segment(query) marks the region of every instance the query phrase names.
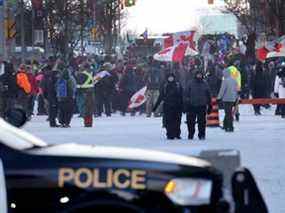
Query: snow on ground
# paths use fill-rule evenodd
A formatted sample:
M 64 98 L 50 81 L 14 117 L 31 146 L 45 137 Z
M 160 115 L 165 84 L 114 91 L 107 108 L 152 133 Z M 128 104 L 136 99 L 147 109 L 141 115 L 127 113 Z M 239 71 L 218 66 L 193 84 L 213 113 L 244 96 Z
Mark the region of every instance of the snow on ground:
M 263 110 L 264 114 L 258 117 L 254 116 L 251 107 L 243 107 L 241 110 L 241 119 L 240 123 L 236 123 L 236 130 L 234 134 L 226 133 L 219 128 L 207 129 L 207 140 L 202 142 L 196 139 L 192 142 L 186 140 L 187 136 L 186 126 L 183 122 L 182 129 L 182 135 L 185 140 L 177 141 L 167 141 L 165 138 L 165 133 L 161 126 L 161 118 L 146 118 L 143 116 L 130 117 L 130 116 L 123 117 L 116 115 L 110 118 L 103 117 L 95 119 L 95 124 L 93 128 L 83 128 L 83 121 L 75 116 L 73 120 L 71 129 L 55 129 L 49 128 L 44 116 L 34 118 L 25 128 L 27 130 L 51 144 L 68 143 L 75 143 L 125 147 L 131 147 L 161 150 L 184 154 L 189 154 L 202 149 L 236 149 L 241 151 L 242 159 L 242 164 L 250 168 L 255 175 L 256 179 L 272 213 L 280 213 L 285 212 L 284 196 L 285 192 L 285 120 L 273 115 L 275 109 Z

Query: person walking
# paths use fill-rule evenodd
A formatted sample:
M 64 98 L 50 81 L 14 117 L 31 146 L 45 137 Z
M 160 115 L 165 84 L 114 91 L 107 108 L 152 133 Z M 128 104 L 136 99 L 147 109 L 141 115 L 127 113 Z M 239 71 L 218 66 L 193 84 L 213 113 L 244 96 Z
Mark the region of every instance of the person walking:
M 196 121 L 197 119 L 199 133 L 198 134 L 199 139 L 201 140 L 205 140 L 206 138 L 206 113 L 210 114 L 212 110 L 211 99 L 211 95 L 210 88 L 208 84 L 203 78 L 203 72 L 199 70 L 197 70 L 194 78 L 190 83 L 185 93 L 186 100 L 185 101 L 185 110 L 187 114 L 188 139 L 193 140 L 195 132 L 195 127 Z
M 34 108 L 35 102 L 37 95 L 38 91 L 38 87 L 36 82 L 36 78 L 33 69 L 33 67 L 29 65 L 30 66 L 26 66 L 27 70 L 27 74 L 31 87 L 31 92 L 29 96 L 28 105 L 28 118 L 30 119 L 34 114 Z
M 76 78 L 77 88 L 78 92 L 82 94 L 83 98 L 83 105 L 84 109 L 83 110 L 84 126 L 87 127 L 91 127 L 93 126 L 93 122 L 94 102 L 94 81 L 91 69 L 90 70 L 90 65 L 86 63 L 80 68 L 80 71 Z
M 133 65 L 127 65 L 127 66 L 123 75 L 119 83 L 119 89 L 121 101 L 120 107 L 121 105 L 121 115 L 124 116 L 125 116 L 128 109 L 128 107 L 129 101 L 133 94 L 135 94 L 136 90 L 136 83 L 137 85 L 136 79 L 135 70 Z
M 43 94 L 42 83 L 44 79 L 44 74 L 42 70 L 40 69 L 38 73 L 37 73 L 35 77 L 36 83 L 38 89 L 37 94 L 38 107 L 37 108 L 37 115 L 47 115 L 45 105 L 44 98 Z
M 17 98 L 17 105 L 21 107 L 27 114 L 28 116 L 29 112 L 27 111 L 29 111 L 28 107 L 30 95 L 32 91 L 32 87 L 29 81 L 29 78 L 27 72 L 26 65 L 22 64 L 21 64 L 18 71 L 16 75 L 16 82 L 19 89 L 18 91 Z
M 11 108 L 14 104 L 16 97 L 17 99 L 18 88 L 16 82 L 16 74 L 14 69 L 13 64 L 7 62 L 3 60 L 0 55 L 0 117 L 3 117 L 6 111 Z
M 152 111 L 155 112 L 163 100 L 163 116 L 164 124 L 166 129 L 166 133 L 167 139 L 172 140 L 177 139 L 181 139 L 180 134 L 181 136 L 181 130 L 180 128 L 181 124 L 181 120 L 183 109 L 183 90 L 181 84 L 176 80 L 176 76 L 173 74 L 169 74 L 166 81 L 162 87 L 161 87 L 159 96 L 157 101 Z
M 223 74 L 224 79 L 223 79 L 221 87 L 217 98 L 218 102 L 222 101 L 224 106 L 225 114 L 223 125 L 224 130 L 227 132 L 232 132 L 234 131 L 233 120 L 233 108 L 238 98 L 238 94 L 239 88 L 238 84 L 236 80 L 232 78 L 230 72 L 226 69 L 224 69 Z
M 56 69 L 56 65 L 53 69 L 51 66 L 47 66 L 45 69 L 44 74 L 44 78 L 42 82 L 42 86 L 43 94 L 45 101 L 46 103 L 47 101 L 48 109 L 48 119 L 50 127 L 55 128 L 60 127 L 56 120 L 58 116 L 58 103 L 56 89 L 56 83 L 58 79 L 58 70 Z
M 153 58 L 149 58 L 149 68 L 146 74 L 144 81 L 146 82 L 147 88 L 146 95 L 147 99 L 146 104 L 146 113 L 147 117 L 151 117 L 152 113 L 152 110 L 154 105 L 158 99 L 159 95 L 159 90 L 162 83 L 162 79 L 161 70 L 159 66 L 153 60 Z M 154 112 L 154 117 L 159 117 L 159 110 L 158 110 Z
M 69 128 L 73 114 L 74 108 L 74 102 L 76 90 L 76 84 L 75 80 L 71 74 L 65 68 L 61 74 L 56 84 L 57 94 L 59 109 L 59 121 L 61 125 L 61 127 L 65 128 Z
M 276 78 L 274 88 L 274 93 L 277 98 L 285 99 L 285 68 L 283 68 L 279 73 L 278 71 Z M 280 105 L 280 108 L 281 116 L 284 120 L 285 118 L 285 104 L 281 104 L 283 105 Z
M 107 117 L 111 117 L 111 107 L 112 97 L 114 93 L 115 89 L 115 78 L 112 74 L 112 64 L 110 63 L 106 63 L 101 67 L 101 72 L 106 72 L 107 74 L 106 76 L 102 78 L 99 82 L 95 84 L 95 88 L 96 114 L 97 117 L 101 117 L 103 112 L 104 111 Z
M 270 86 L 269 84 L 270 84 L 269 80 L 266 75 L 262 62 L 258 62 L 255 69 L 252 74 L 251 79 L 251 90 L 252 96 L 254 99 L 257 98 L 268 98 L 267 95 L 267 91 Z M 261 115 L 261 105 L 253 105 L 254 111 L 254 112 L 256 116 Z

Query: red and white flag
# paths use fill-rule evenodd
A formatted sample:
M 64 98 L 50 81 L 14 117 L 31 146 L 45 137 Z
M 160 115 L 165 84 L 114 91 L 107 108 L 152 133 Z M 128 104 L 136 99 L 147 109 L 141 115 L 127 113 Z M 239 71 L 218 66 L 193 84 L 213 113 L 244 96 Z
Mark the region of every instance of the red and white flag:
M 166 34 L 164 35 L 168 37 L 164 39 L 164 48 L 167 48 L 178 44 L 182 42 L 184 43 L 184 42 L 188 43 L 191 48 L 195 50 L 196 50 L 194 39 L 195 39 L 196 31 L 187 31 L 183 32 L 179 32 L 171 34 Z
M 285 36 L 281 36 L 281 37 L 273 41 L 267 41 L 265 45 L 257 50 L 257 58 L 261 61 L 265 61 L 267 57 L 268 58 L 279 57 L 284 57 L 285 53 Z
M 190 56 L 194 56 L 198 54 L 198 52 L 194 50 L 190 47 L 188 43 L 184 42 L 181 42 L 171 47 L 169 47 L 159 52 L 154 55 L 154 59 L 158 61 L 177 62 L 182 62 L 185 56 L 190 55 Z
M 146 102 L 146 92 L 147 88 L 146 86 L 144 87 L 134 94 L 131 98 L 129 104 L 128 109 L 132 109 L 136 108 L 140 106 Z

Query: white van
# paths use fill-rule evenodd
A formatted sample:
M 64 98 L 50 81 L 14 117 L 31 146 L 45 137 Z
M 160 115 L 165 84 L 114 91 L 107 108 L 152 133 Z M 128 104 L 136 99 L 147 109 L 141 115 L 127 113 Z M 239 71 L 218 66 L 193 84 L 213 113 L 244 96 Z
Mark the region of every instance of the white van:
M 6 193 L 6 189 L 5 180 L 4 171 L 2 161 L 0 158 L 0 212 L 7 213 L 7 206 Z

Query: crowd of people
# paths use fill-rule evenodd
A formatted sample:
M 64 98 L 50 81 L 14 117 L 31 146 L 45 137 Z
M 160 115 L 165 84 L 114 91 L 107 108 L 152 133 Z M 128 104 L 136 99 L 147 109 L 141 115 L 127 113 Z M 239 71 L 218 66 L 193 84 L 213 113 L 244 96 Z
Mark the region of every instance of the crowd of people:
M 226 114 L 223 128 L 228 132 L 234 131 L 233 122 L 233 110 L 237 105 L 239 98 L 270 98 L 274 95 L 278 98 L 285 98 L 285 63 L 283 58 L 273 61 L 261 62 L 257 60 L 249 60 L 239 46 L 239 52 L 232 58 L 232 49 L 228 48 L 233 43 L 230 38 L 223 37 L 208 38 L 201 42 L 201 55 L 190 58 L 186 57 L 182 63 L 155 62 L 152 57 L 126 57 L 122 59 L 107 56 L 103 58 L 93 56 L 72 58 L 68 61 L 52 57 L 39 61 L 27 61 L 19 65 L 6 61 L 0 55 L 0 115 L 5 117 L 5 111 L 14 106 L 23 108 L 27 113 L 28 118 L 37 115 L 48 115 L 48 120 L 50 127 L 61 127 L 66 128 L 70 127 L 72 118 L 76 114 L 84 119 L 84 127 L 92 127 L 94 117 L 101 117 L 104 113 L 108 118 L 118 111 L 124 117 L 128 112 L 132 116 L 144 114 L 148 117 L 163 117 L 163 123 L 169 139 L 179 139 L 182 113 L 187 113 L 187 122 L 189 133 L 189 139 L 193 139 L 195 131 L 195 124 L 198 123 L 199 135 L 200 140 L 205 139 L 206 115 L 211 113 L 212 109 L 211 98 L 215 97 L 222 102 Z M 147 86 L 146 97 L 146 103 L 135 109 L 128 109 L 130 98 L 144 86 Z M 261 109 L 272 107 L 268 105 L 253 105 L 255 115 L 261 115 Z M 285 105 L 279 105 L 276 110 L 276 114 L 285 118 Z M 236 113 L 236 119 L 239 120 L 239 113 L 237 108 Z

